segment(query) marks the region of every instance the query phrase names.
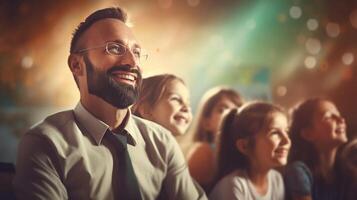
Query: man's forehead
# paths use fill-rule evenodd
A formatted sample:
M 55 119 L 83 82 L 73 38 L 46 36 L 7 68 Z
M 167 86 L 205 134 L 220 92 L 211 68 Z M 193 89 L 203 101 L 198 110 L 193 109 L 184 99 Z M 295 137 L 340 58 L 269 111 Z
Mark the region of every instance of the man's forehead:
M 120 20 L 118 19 L 110 18 L 106 18 L 108 19 L 103 19 L 96 22 L 83 34 L 83 42 L 84 42 L 88 45 L 94 44 L 97 45 L 105 42 L 112 41 L 122 41 L 126 43 L 128 43 L 132 45 L 137 43 L 133 32 L 130 27 Z

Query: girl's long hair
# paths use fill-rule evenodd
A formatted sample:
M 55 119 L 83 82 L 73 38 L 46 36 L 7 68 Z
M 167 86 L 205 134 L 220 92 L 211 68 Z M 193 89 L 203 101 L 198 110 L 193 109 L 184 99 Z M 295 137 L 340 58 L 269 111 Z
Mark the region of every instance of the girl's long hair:
M 151 108 L 161 99 L 165 91 L 167 86 L 171 81 L 176 80 L 182 82 L 185 86 L 185 82 L 180 78 L 172 74 L 159 74 L 161 75 L 157 75 L 149 77 L 143 79 L 138 99 L 131 109 L 134 115 L 141 117 L 140 108 L 147 108 L 145 109 Z
M 254 148 L 255 144 L 255 138 L 256 134 L 263 130 L 271 123 L 272 119 L 272 114 L 278 112 L 286 115 L 285 111 L 280 107 L 276 105 L 270 103 L 262 102 L 254 102 L 243 106 L 239 111 L 239 112 L 235 109 L 231 110 L 225 118 L 223 122 L 222 130 L 220 135 L 218 147 L 218 169 L 216 177 L 217 181 L 228 174 L 237 169 L 247 170 L 249 167 L 249 159 L 246 155 L 239 151 L 236 145 L 236 141 L 240 139 L 247 139 L 248 143 L 248 148 Z
M 233 89 L 226 87 L 222 87 L 218 86 L 211 89 L 206 92 L 203 96 L 199 104 L 197 113 L 193 123 L 192 132 L 193 140 L 196 141 L 202 141 L 210 143 L 214 143 L 214 139 L 212 136 L 216 135 L 212 133 L 210 133 L 204 128 L 204 124 L 203 123 L 204 119 L 209 118 L 212 113 L 213 109 L 216 105 L 221 99 L 221 98 L 226 97 L 230 99 L 238 108 L 242 105 L 243 101 L 241 97 L 238 92 Z
M 320 98 L 314 98 L 308 99 L 297 105 L 292 111 L 292 121 L 290 129 L 291 147 L 289 157 L 289 162 L 300 161 L 304 162 L 310 169 L 314 169 L 317 164 L 319 159 L 317 150 L 312 143 L 306 140 L 302 136 L 302 132 L 307 129 L 313 126 L 314 116 L 318 107 L 321 102 L 327 101 L 328 100 L 318 97 Z

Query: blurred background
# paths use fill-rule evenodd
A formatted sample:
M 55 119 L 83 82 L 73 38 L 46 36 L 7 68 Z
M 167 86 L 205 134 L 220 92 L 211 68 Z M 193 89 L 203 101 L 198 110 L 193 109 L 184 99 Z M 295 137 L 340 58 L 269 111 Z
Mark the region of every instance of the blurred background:
M 17 144 L 20 137 L 29 127 L 49 114 L 65 109 L 73 108 L 79 99 L 79 94 L 67 64 L 71 35 L 76 26 L 89 14 L 96 9 L 112 6 L 123 6 L 129 13 L 135 34 L 149 54 L 149 60 L 142 65 L 144 77 L 161 73 L 173 73 L 183 78 L 187 83 L 191 91 L 191 101 L 194 112 L 201 96 L 208 88 L 218 85 L 228 85 L 236 89 L 248 100 L 254 99 L 267 100 L 281 105 L 288 109 L 304 98 L 321 95 L 331 98 L 337 105 L 348 123 L 348 133 L 350 137 L 357 135 L 357 0 L 184 0 L 63 0 L 59 1 L 35 0 L 0 0 L 0 162 L 15 162 Z

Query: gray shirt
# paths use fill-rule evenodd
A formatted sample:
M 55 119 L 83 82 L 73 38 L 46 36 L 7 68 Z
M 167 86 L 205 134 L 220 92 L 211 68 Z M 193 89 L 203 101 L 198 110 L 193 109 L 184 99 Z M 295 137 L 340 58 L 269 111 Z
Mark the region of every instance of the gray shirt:
M 14 188 L 18 199 L 116 199 L 117 188 L 114 180 L 117 168 L 114 164 L 117 158 L 114 148 L 105 136 L 109 126 L 96 118 L 79 103 L 74 110 L 65 111 L 50 116 L 32 128 L 23 137 L 19 145 Z M 168 199 L 206 199 L 205 195 L 190 177 L 185 160 L 177 143 L 169 131 L 152 122 L 133 116 L 128 112 L 124 128 L 128 133 L 128 149 L 139 184 L 142 199 L 156 199 L 161 190 L 165 192 Z
M 219 181 L 212 191 L 209 197 L 210 200 L 284 200 L 284 185 L 282 177 L 280 173 L 274 170 L 270 170 L 268 173 L 268 189 L 266 194 L 262 195 L 258 194 L 255 189 L 253 185 L 247 177 L 247 175 L 243 172 L 235 171 L 226 176 Z

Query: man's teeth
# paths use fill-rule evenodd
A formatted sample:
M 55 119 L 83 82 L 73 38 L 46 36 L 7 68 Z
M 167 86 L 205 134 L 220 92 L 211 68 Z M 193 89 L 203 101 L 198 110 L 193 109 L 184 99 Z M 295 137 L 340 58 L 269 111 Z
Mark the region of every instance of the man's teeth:
M 131 81 L 135 81 L 135 76 L 126 74 L 116 74 L 116 76 L 122 79 L 126 79 Z

